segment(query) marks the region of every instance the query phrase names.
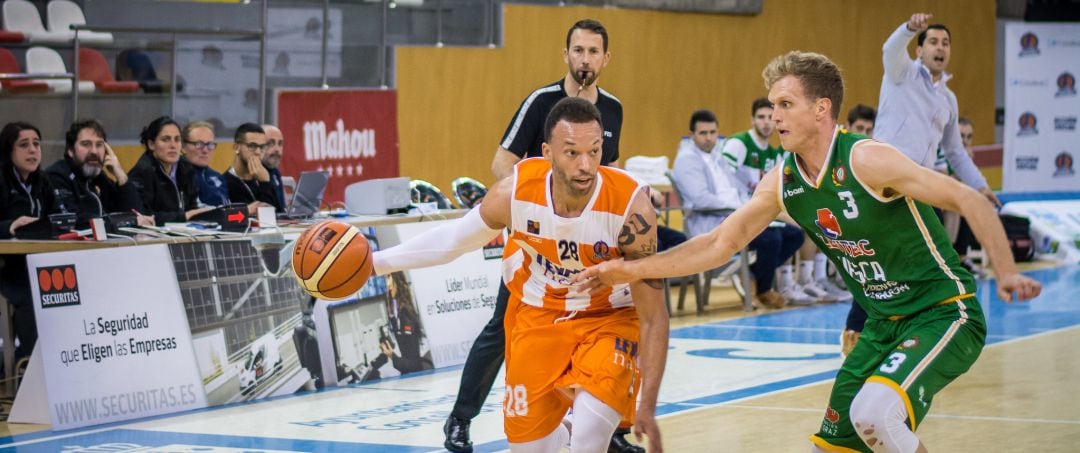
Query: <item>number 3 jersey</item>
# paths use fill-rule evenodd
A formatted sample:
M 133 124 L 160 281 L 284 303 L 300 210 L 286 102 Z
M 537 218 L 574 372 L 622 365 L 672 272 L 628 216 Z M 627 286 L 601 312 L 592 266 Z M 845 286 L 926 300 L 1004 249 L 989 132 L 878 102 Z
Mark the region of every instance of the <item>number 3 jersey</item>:
M 966 297 L 975 291 L 975 283 L 971 274 L 960 265 L 960 260 L 933 209 L 928 205 L 897 193 L 885 197 L 865 187 L 850 166 L 851 150 L 869 138 L 838 129 L 823 167 L 815 181 L 806 176 L 793 153 L 783 161 L 779 180 L 781 204 L 787 213 L 804 229 L 811 240 L 833 261 L 854 297 L 873 319 L 908 316 L 937 304 Z
M 510 234 L 503 255 L 502 271 L 504 280 L 513 298 L 532 306 L 561 311 L 589 311 L 633 306 L 628 284 L 599 288 L 589 293 L 569 284 L 571 277 L 591 265 L 621 257 L 618 241 L 634 196 L 643 185 L 623 170 L 600 166 L 597 174 L 594 193 L 579 217 L 565 218 L 555 214 L 551 196 L 552 167 L 542 158 L 524 159 L 515 166 L 514 187 L 512 197 Z M 628 229 L 628 235 L 637 233 Z

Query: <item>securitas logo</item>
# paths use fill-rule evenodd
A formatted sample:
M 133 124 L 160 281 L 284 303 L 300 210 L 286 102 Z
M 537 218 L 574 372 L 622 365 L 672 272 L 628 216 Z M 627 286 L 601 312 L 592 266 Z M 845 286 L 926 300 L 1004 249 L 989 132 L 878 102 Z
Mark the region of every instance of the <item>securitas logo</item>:
M 1019 136 L 1029 136 L 1038 134 L 1037 126 L 1037 118 L 1032 112 L 1025 112 L 1019 117 L 1018 122 L 1020 128 L 1017 134 Z
M 1023 35 L 1020 39 L 1021 50 L 1018 57 L 1026 57 L 1035 56 L 1040 54 L 1038 47 L 1039 41 L 1038 37 L 1034 33 L 1028 32 Z
M 42 308 L 52 308 L 73 305 L 80 305 L 81 301 L 75 265 L 62 265 L 37 268 L 37 272 Z
M 1077 116 L 1062 116 L 1060 117 L 1054 117 L 1054 127 L 1056 131 L 1075 131 L 1077 123 Z
M 830 239 L 838 239 L 842 233 L 841 229 L 835 216 L 829 209 L 825 208 L 817 209 L 817 219 L 815 223 L 826 237 Z

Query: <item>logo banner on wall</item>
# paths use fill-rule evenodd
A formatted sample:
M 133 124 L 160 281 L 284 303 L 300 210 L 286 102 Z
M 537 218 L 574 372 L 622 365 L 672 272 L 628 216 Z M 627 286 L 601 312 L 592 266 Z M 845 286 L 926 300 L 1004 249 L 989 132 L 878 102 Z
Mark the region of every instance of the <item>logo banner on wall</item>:
M 198 374 L 189 331 L 167 248 L 162 245 L 29 255 L 27 261 L 39 335 L 36 352 L 43 361 L 52 429 L 58 430 L 138 418 L 205 407 L 206 397 Z
M 1005 74 L 1005 121 L 1003 167 L 1003 190 L 1011 192 L 1080 191 L 1080 180 L 1076 173 L 1075 159 L 1080 153 L 1080 136 L 1077 132 L 1077 120 L 1080 115 L 1080 100 L 1077 96 L 1076 78 L 1080 73 L 1080 24 L 1045 23 L 1039 24 L 1017 22 L 1006 25 Z
M 286 141 L 281 166 L 282 174 L 297 177 L 302 171 L 325 170 L 331 172 L 324 198 L 328 202 L 343 201 L 345 187 L 357 181 L 378 178 L 397 177 L 399 169 L 396 92 L 392 90 L 339 89 L 335 90 L 278 90 L 276 103 L 278 124 Z
M 504 241 L 500 236 L 481 249 L 469 252 L 447 264 L 391 274 L 392 285 L 396 281 L 394 287 L 408 289 L 411 294 L 405 295 L 398 292 L 397 297 L 411 299 L 423 326 L 434 367 L 439 368 L 464 363 L 473 342 L 479 332 L 492 316 L 501 278 L 500 268 Z M 438 226 L 440 222 L 423 222 L 376 227 L 376 235 L 381 246 L 385 248 L 391 247 Z

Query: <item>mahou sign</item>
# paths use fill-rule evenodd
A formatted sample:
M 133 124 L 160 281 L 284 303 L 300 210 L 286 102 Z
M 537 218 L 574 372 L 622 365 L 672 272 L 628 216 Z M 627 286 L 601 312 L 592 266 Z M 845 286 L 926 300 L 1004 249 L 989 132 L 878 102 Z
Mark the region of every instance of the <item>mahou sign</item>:
M 344 188 L 355 181 L 377 178 L 395 177 L 399 175 L 398 138 L 396 119 L 396 92 L 392 90 L 345 89 L 341 90 L 280 90 L 277 95 L 278 125 L 284 136 L 285 144 L 281 166 L 282 175 L 297 177 L 302 171 L 325 170 L 331 173 L 324 199 L 324 204 L 343 201 Z

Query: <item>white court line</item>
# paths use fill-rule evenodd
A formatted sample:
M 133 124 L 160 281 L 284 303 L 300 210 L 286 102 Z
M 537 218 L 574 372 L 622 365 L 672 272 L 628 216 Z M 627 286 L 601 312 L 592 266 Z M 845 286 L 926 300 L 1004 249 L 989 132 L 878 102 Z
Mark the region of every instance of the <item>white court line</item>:
M 792 331 L 823 332 L 827 333 L 836 331 L 838 334 L 841 329 L 795 327 L 777 326 L 755 326 L 725 325 L 702 324 L 700 325 L 685 326 L 677 328 L 678 329 L 690 327 L 693 328 L 702 328 L 702 327 L 722 329 L 753 330 L 771 330 Z
M 1031 418 L 1002 417 L 990 416 L 966 415 L 938 414 L 928 414 L 925 418 L 935 418 L 961 420 L 975 420 L 990 421 L 1032 423 L 1053 424 L 1080 425 L 1080 420 L 1047 419 Z M 812 413 L 820 413 L 821 409 L 779 407 L 744 405 L 725 405 L 726 408 L 748 409 L 787 412 Z

